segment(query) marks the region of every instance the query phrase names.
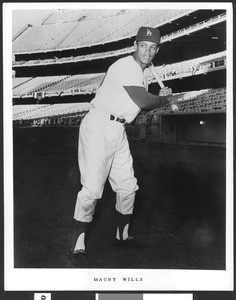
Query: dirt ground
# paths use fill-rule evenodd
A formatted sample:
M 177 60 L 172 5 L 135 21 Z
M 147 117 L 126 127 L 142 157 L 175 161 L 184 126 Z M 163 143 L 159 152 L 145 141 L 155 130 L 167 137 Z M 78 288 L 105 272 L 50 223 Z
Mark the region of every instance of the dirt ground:
M 140 242 L 145 243 L 148 247 L 144 249 L 123 249 L 115 245 L 116 226 L 115 221 L 115 195 L 107 182 L 102 199 L 98 201 L 93 223 L 90 228 L 87 249 L 92 268 L 184 269 L 225 269 L 225 187 L 226 183 L 225 148 L 164 144 L 134 140 L 130 140 L 130 146 L 134 161 L 135 174 L 140 188 L 137 193 L 132 228 L 132 232 Z M 67 257 L 71 242 L 71 238 L 74 225 L 73 214 L 77 193 L 81 187 L 77 158 L 78 128 L 14 128 L 14 256 L 15 268 L 73 268 Z

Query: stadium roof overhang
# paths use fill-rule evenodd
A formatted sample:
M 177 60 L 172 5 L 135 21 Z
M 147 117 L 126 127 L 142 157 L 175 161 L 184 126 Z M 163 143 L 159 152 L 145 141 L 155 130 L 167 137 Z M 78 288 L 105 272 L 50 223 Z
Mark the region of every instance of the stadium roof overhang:
M 26 30 L 22 30 L 22 34 L 23 35 L 19 34 L 14 37 L 13 44 L 13 54 L 17 55 L 18 54 L 43 53 L 59 51 L 63 51 L 72 49 L 76 49 L 90 47 L 120 41 L 124 39 L 129 39 L 135 37 L 138 28 L 143 25 L 144 26 L 161 27 L 178 19 L 182 17 L 187 16 L 192 13 L 198 10 L 194 9 L 180 9 L 178 10 L 170 10 L 171 14 L 167 17 L 163 17 L 163 19 L 157 16 L 154 20 L 147 18 L 144 25 L 143 22 L 131 28 L 132 24 L 118 24 L 117 28 L 111 29 L 110 33 L 104 36 L 101 40 L 94 42 L 92 40 L 88 40 L 87 44 L 82 44 L 78 42 L 73 43 L 67 47 L 63 47 L 64 41 L 71 33 L 67 33 L 67 36 L 64 36 L 61 41 L 52 47 L 43 46 L 43 45 L 38 46 L 33 49 L 26 46 L 25 50 L 17 49 L 17 43 L 21 49 L 24 42 L 24 34 L 30 30 L 34 30 L 34 26 L 27 27 Z M 120 35 L 114 37 L 114 33 L 124 27 L 130 27 L 130 29 L 122 36 L 122 30 Z M 40 25 L 43 26 L 51 26 L 49 25 Z M 112 27 L 112 23 L 109 25 Z M 29 41 L 25 41 L 28 43 L 29 45 Z
M 184 43 L 184 41 L 189 40 L 189 35 L 194 35 L 195 42 L 199 40 L 199 38 L 202 43 L 202 37 L 207 37 L 211 39 L 215 39 L 216 41 L 225 43 L 226 21 L 226 13 L 222 13 L 211 18 L 207 19 L 194 24 L 172 32 L 170 34 L 166 34 L 161 38 L 161 42 L 164 48 L 166 43 L 170 42 L 174 42 L 174 44 Z M 23 61 L 13 62 L 13 68 L 17 68 L 26 66 L 45 65 L 65 64 L 72 63 L 102 59 L 110 57 L 120 56 L 125 54 L 129 54 L 134 52 L 134 47 L 132 46 L 121 49 L 102 52 L 65 58 L 58 58 L 33 61 Z

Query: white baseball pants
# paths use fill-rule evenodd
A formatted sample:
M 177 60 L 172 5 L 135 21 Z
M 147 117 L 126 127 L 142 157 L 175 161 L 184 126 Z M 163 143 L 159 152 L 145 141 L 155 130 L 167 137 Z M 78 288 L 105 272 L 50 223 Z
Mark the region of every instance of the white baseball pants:
M 78 151 L 78 159 L 81 176 L 82 189 L 78 192 L 75 208 L 74 219 L 83 222 L 91 222 L 93 217 L 97 200 L 101 198 L 106 180 L 108 178 L 112 188 L 116 195 L 116 210 L 122 214 L 133 214 L 135 195 L 135 191 L 138 190 L 137 179 L 134 177 L 133 162 L 124 125 L 119 122 L 110 120 L 110 115 L 100 111 L 92 107 L 82 121 L 80 127 Z

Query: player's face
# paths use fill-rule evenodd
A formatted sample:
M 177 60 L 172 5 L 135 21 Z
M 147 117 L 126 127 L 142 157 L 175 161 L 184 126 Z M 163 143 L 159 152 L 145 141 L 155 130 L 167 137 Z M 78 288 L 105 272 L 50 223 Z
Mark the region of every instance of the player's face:
M 139 42 L 135 42 L 134 45 L 135 49 L 134 58 L 136 61 L 141 67 L 143 69 L 149 64 L 150 64 L 152 60 L 153 60 L 159 49 L 159 46 L 155 43 L 154 43 L 147 41 L 141 41 Z

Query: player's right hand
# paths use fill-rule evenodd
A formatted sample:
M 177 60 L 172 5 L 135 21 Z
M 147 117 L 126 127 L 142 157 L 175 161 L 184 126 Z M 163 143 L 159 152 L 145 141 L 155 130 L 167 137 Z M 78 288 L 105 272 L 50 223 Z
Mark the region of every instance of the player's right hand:
M 172 89 L 168 87 L 164 87 L 162 88 L 161 88 L 159 92 L 159 96 L 167 96 L 171 94 L 172 94 Z

